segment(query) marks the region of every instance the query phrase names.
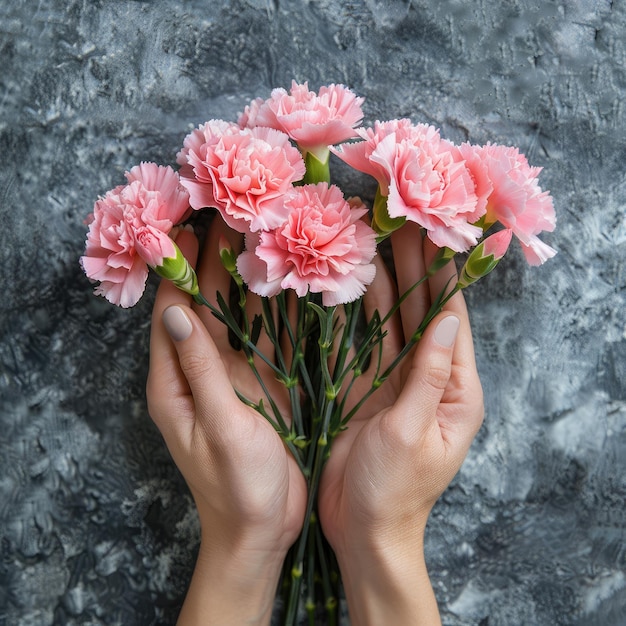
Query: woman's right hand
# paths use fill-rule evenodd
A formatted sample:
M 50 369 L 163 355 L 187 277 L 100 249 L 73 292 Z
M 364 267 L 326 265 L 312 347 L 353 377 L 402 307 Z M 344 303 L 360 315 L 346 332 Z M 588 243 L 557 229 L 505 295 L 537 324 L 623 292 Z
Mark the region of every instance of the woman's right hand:
M 320 519 L 325 534 L 338 558 L 353 624 L 438 624 L 439 614 L 423 558 L 423 536 L 430 510 L 459 469 L 483 418 L 482 391 L 476 368 L 470 325 L 463 297 L 457 292 L 429 325 L 420 342 L 351 420 L 347 429 L 335 441 L 320 484 L 319 501 Z M 406 225 L 392 236 L 397 283 L 379 262 L 377 276 L 365 295 L 366 314 L 375 309 L 385 314 L 401 294 L 423 275 L 436 250 L 427 241 L 423 243 L 419 229 Z M 383 353 L 383 368 L 393 360 L 424 317 L 431 303 L 446 286 L 455 283 L 454 263 L 450 263 L 425 284 L 413 291 L 387 325 Z M 365 372 L 351 393 L 353 398 L 359 399 L 370 386 L 373 374 Z

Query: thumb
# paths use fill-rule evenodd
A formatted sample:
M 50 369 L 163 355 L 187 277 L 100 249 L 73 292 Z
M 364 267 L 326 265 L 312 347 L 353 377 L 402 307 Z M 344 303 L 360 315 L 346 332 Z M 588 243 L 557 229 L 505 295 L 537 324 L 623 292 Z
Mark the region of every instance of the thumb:
M 396 405 L 401 415 L 410 416 L 414 421 L 417 416 L 418 421 L 416 425 L 420 430 L 427 427 L 435 417 L 451 375 L 454 347 L 460 324 L 459 318 L 452 314 L 444 314 L 435 318 L 429 326 L 416 348 L 409 374 L 397 401 Z
M 226 422 L 234 402 L 239 402 L 236 396 L 219 352 L 207 329 L 195 313 L 187 306 L 176 304 L 165 309 L 162 316 L 163 324 L 174 344 L 182 373 L 187 381 L 194 402 L 196 419 L 203 421 L 208 420 L 217 428 L 225 425 L 218 422 Z

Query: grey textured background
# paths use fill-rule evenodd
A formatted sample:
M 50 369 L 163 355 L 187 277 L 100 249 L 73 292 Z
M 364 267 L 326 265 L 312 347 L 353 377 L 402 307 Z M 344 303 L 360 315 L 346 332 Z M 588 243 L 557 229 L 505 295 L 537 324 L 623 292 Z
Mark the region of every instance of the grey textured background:
M 626 20 L 624 0 L 357 0 L 139 1 L 121 0 L 0 0 L 0 268 L 0 625 L 41 626 L 53 624 L 173 624 L 191 573 L 198 528 L 190 497 L 146 412 L 144 396 L 150 311 L 155 282 L 137 308 L 123 312 L 94 296 L 78 265 L 86 232 L 82 222 L 97 196 L 123 181 L 123 172 L 143 159 L 171 165 L 188 129 L 214 116 L 233 120 L 249 99 L 296 80 L 309 80 L 311 87 L 341 81 L 365 97 L 367 121 L 403 116 L 437 125 L 450 140 L 517 144 L 534 165 L 543 166 L 542 186 L 554 193 L 558 230 L 545 238 L 560 253 L 540 269 L 529 269 L 516 249 L 493 275 L 468 292 L 479 366 L 486 393 L 487 418 L 462 470 L 433 513 L 427 537 L 428 560 L 445 625 L 626 625 L 626 337 L 624 299 L 626 276 L 625 173 Z M 338 179 L 348 193 L 372 194 L 372 187 L 337 167 Z

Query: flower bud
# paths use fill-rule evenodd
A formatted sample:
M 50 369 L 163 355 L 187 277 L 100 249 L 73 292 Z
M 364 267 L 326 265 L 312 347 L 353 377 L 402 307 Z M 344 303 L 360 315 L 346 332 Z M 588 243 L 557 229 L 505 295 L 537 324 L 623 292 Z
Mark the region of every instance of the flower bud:
M 219 254 L 222 264 L 227 271 L 232 274 L 233 271 L 236 271 L 236 256 L 230 244 L 224 235 L 222 233 L 219 238 L 218 245 Z
M 460 277 L 458 283 L 458 287 L 462 289 L 490 273 L 496 266 L 508 249 L 512 236 L 512 230 L 508 229 L 504 229 L 493 234 L 485 239 L 474 248 L 467 259 L 465 264 L 461 271 Z
M 442 247 L 444 248 L 439 248 L 429 267 L 427 272 L 429 276 L 433 275 L 442 268 L 446 265 L 453 259 L 457 252 L 447 247 Z
M 239 286 L 243 284 L 242 280 L 237 269 L 237 256 L 226 237 L 224 235 L 220 235 L 218 246 L 219 255 L 223 266 Z
M 163 258 L 162 264 L 153 267 L 157 274 L 166 279 L 171 281 L 177 287 L 183 291 L 193 296 L 199 295 L 199 287 L 197 277 L 195 272 L 176 244 L 172 242 L 175 252 L 176 257 L 167 257 Z

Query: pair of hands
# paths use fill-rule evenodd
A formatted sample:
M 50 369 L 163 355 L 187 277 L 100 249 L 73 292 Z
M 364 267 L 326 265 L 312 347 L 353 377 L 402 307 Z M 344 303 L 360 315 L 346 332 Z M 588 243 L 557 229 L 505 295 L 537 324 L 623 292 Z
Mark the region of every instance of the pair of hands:
M 307 495 L 305 482 L 292 456 L 267 420 L 237 399 L 235 388 L 251 399 L 263 396 L 243 354 L 231 349 L 226 328 L 204 307 L 196 307 L 185 294 L 166 281 L 160 285 L 154 308 L 147 396 L 150 414 L 161 431 L 174 460 L 185 477 L 197 505 L 202 531 L 201 549 L 179 623 L 269 623 L 276 586 L 284 557 L 302 527 Z M 430 509 L 457 472 L 482 421 L 483 407 L 468 317 L 461 293 L 451 298 L 442 313 L 433 320 L 419 344 L 352 419 L 347 430 L 336 439 L 322 477 L 318 498 L 321 527 L 337 555 L 353 623 L 435 624 L 440 620 L 423 559 L 423 535 Z M 396 269 L 395 281 L 378 258 L 377 276 L 364 297 L 366 315 L 377 309 L 384 315 L 402 293 L 422 276 L 436 249 L 422 242 L 420 231 L 408 224 L 391 236 Z M 452 262 L 412 293 L 387 325 L 383 349 L 383 367 L 393 360 L 455 271 Z M 212 224 L 197 271 L 201 290 L 210 301 L 216 292 L 228 293 L 230 277 L 221 266 L 218 251 L 219 234 L 225 234 L 236 247 L 235 235 L 217 219 Z M 289 405 L 284 388 L 261 361 L 257 366 L 275 401 L 288 417 Z M 193 265 L 197 262 L 198 244 L 192 233 L 181 231 L 176 242 Z M 351 396 L 359 399 L 372 383 L 365 372 L 352 390 Z M 259 347 L 271 358 L 272 344 L 261 336 Z M 251 316 L 261 305 L 253 296 L 248 303 Z

